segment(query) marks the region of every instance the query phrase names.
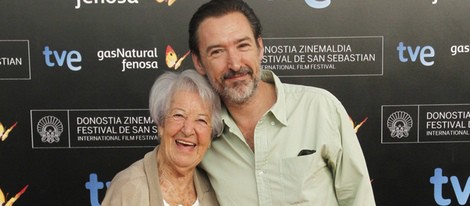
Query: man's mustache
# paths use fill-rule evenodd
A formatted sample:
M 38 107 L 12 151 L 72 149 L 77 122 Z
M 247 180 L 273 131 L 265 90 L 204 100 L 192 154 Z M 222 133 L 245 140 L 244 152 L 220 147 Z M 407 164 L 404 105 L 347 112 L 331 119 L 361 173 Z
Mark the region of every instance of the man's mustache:
M 226 79 L 231 78 L 235 76 L 238 76 L 247 74 L 252 75 L 253 73 L 254 72 L 250 69 L 246 67 L 241 68 L 240 70 L 236 71 L 230 70 L 223 76 L 225 80 Z

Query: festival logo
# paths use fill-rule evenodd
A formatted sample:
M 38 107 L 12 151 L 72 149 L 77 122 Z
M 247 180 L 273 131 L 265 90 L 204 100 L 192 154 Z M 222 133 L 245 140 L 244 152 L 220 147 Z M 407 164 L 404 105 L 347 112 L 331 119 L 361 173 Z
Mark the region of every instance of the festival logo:
M 440 104 L 434 105 L 430 104 L 428 105 L 392 105 L 382 106 L 382 143 L 445 143 L 470 142 L 470 104 Z
M 264 44 L 264 54 L 261 63 L 261 68 L 267 70 L 271 70 L 280 77 L 321 77 L 344 76 L 383 76 L 383 36 L 350 36 L 348 37 L 296 37 L 266 38 L 263 40 Z
M 44 143 L 52 143 L 59 142 L 60 140 L 60 135 L 62 134 L 63 130 L 63 125 L 61 121 L 57 118 L 53 116 L 46 116 L 42 118 L 38 121 L 37 127 L 37 131 L 40 135 L 41 137 L 41 141 Z
M 419 128 L 418 124 L 419 120 L 418 116 L 419 114 L 419 108 L 415 105 L 387 105 L 382 107 L 382 144 L 397 143 L 417 143 L 420 141 L 419 136 Z
M 393 138 L 399 138 L 397 139 L 405 138 L 409 136 L 409 132 L 413 125 L 413 120 L 409 114 L 403 111 L 399 111 L 392 113 L 388 118 L 387 122 L 387 126 L 391 134 L 389 135 Z
M 97 148 L 104 147 L 124 148 L 133 147 L 131 148 L 153 147 L 158 144 L 157 135 L 157 127 L 148 113 L 148 109 L 95 109 L 91 110 L 75 109 L 69 109 L 67 110 L 31 110 L 32 127 L 36 127 L 36 132 L 33 132 L 33 148 Z
M 61 110 L 48 111 L 44 110 L 31 110 L 31 118 L 32 148 L 65 148 L 69 147 L 69 141 L 68 137 L 69 129 L 69 123 L 67 117 L 67 111 Z
M 420 122 L 419 126 L 420 130 L 420 140 L 424 142 L 431 142 L 435 143 L 439 142 L 443 143 L 458 142 L 470 142 L 470 104 L 448 104 L 450 105 L 441 104 L 439 105 L 420 105 Z
M 29 40 L 0 40 L 0 80 L 31 80 L 30 54 Z
M 188 51 L 181 57 L 179 59 L 174 50 L 170 45 L 167 45 L 166 50 L 166 64 L 168 67 L 173 69 L 176 70 L 180 67 L 184 59 L 189 55 L 190 51 Z

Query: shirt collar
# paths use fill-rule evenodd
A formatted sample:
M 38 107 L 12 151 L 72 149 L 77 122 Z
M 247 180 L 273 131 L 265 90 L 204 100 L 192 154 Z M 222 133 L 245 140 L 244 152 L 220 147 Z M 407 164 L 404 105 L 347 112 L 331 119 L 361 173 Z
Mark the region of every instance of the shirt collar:
M 284 88 L 278 76 L 275 75 L 272 71 L 268 70 L 263 70 L 262 76 L 262 80 L 269 83 L 274 83 L 276 91 L 276 101 L 269 111 L 267 112 L 271 112 L 276 119 L 282 124 L 286 127 L 288 123 L 287 118 L 287 114 L 286 101 Z

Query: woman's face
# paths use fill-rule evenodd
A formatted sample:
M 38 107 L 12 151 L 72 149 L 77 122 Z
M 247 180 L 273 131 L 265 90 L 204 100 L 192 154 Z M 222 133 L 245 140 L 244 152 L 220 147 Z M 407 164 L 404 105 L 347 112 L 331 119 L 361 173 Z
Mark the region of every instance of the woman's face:
M 211 125 L 211 104 L 203 101 L 197 92 L 185 91 L 179 91 L 173 94 L 169 109 L 164 121 L 164 125 L 159 128 L 161 139 L 160 150 L 162 150 L 163 158 L 173 166 L 180 168 L 193 168 L 197 166 L 203 158 L 206 151 L 210 145 L 212 128 Z

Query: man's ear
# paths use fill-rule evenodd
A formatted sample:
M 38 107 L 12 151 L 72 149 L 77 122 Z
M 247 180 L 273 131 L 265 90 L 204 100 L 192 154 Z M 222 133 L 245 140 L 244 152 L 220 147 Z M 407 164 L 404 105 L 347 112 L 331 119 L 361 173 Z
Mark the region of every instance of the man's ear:
M 200 61 L 200 60 L 196 54 L 192 53 L 191 52 L 191 57 L 193 62 L 194 68 L 195 66 L 196 71 L 202 75 L 205 75 L 206 73 L 206 72 Z
M 259 58 L 261 61 L 264 55 L 264 48 L 263 41 L 261 37 L 260 36 L 257 40 L 258 45 L 259 49 Z

